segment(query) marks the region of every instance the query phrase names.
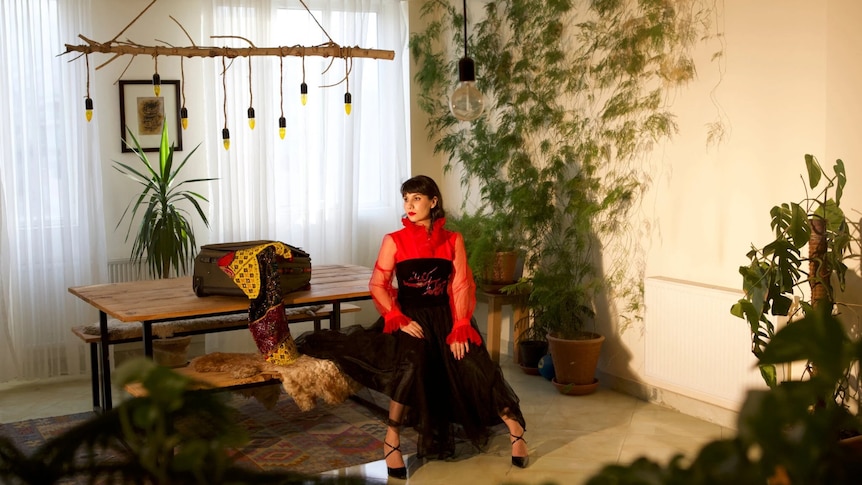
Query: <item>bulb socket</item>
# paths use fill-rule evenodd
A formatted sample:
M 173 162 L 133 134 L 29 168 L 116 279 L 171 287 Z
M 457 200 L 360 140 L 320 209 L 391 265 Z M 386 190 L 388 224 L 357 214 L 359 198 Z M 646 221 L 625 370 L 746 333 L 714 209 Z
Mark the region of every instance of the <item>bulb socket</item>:
M 475 69 L 475 64 L 473 59 L 469 57 L 464 57 L 459 60 L 458 68 L 459 70 L 459 81 L 463 82 L 474 81 L 476 80 Z

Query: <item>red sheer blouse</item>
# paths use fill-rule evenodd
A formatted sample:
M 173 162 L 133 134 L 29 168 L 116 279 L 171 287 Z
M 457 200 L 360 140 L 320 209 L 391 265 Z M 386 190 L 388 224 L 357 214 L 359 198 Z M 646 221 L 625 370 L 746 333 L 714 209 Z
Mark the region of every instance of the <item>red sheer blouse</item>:
M 395 264 L 408 259 L 427 258 L 438 258 L 453 261 L 453 271 L 449 281 L 448 292 L 454 327 L 447 338 L 448 343 L 471 340 L 477 345 L 481 343 L 481 338 L 470 323 L 476 304 L 475 282 L 469 268 L 462 234 L 444 229 L 445 219 L 436 220 L 430 235 L 424 226 L 416 225 L 405 218 L 401 220 L 405 228 L 384 236 L 375 266 L 369 283 L 369 287 L 374 304 L 385 320 L 384 331 L 390 333 L 396 331 L 411 321 L 410 317 L 403 314 L 397 303 L 397 288 L 393 285 Z

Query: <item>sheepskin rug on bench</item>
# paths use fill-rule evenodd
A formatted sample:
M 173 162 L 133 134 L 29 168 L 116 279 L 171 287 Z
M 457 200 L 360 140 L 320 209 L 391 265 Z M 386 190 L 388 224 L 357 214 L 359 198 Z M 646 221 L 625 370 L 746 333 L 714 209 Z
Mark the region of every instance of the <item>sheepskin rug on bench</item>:
M 266 361 L 263 355 L 252 353 L 232 353 L 214 352 L 191 359 L 189 366 L 196 372 L 227 372 L 233 377 L 238 379 L 250 377 L 262 373 L 279 374 L 283 390 L 292 398 L 301 410 L 306 411 L 312 409 L 320 399 L 329 404 L 339 404 L 363 387 L 341 371 L 335 363 L 305 355 L 301 355 L 290 365 L 277 365 Z M 255 396 L 265 405 L 273 398 L 264 391 L 262 395 L 255 394 L 256 391 L 242 393 Z

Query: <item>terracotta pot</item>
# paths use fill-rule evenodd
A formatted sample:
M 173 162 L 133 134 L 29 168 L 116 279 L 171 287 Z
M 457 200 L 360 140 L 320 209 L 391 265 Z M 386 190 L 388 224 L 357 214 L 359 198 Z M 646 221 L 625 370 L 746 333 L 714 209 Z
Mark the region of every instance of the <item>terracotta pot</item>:
M 484 272 L 481 279 L 480 286 L 483 290 L 490 292 L 497 292 L 503 287 L 517 282 L 517 277 L 520 253 L 516 251 L 509 251 L 507 252 L 498 252 L 495 254 L 494 261 L 491 267 Z
M 597 366 L 601 350 L 605 337 L 593 332 L 584 332 L 581 339 L 562 339 L 548 335 L 549 349 L 554 365 L 556 383 L 561 385 L 572 384 L 576 386 L 585 386 L 594 390 L 597 383 L 595 376 Z

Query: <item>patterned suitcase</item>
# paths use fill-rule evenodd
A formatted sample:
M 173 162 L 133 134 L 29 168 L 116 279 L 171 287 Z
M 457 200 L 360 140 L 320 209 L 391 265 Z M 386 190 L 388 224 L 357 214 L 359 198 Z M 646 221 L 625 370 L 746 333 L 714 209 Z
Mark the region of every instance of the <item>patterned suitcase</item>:
M 218 261 L 232 252 L 274 242 L 266 240 L 237 242 L 203 245 L 193 264 L 193 274 L 192 283 L 195 294 L 200 297 L 215 295 L 234 296 L 246 296 L 244 292 L 235 284 L 232 278 L 219 267 Z M 310 257 L 308 253 L 297 247 L 285 244 L 290 250 L 292 257 L 288 259 L 279 257 L 278 264 L 278 269 L 282 291 L 286 293 L 309 289 L 312 269 Z

